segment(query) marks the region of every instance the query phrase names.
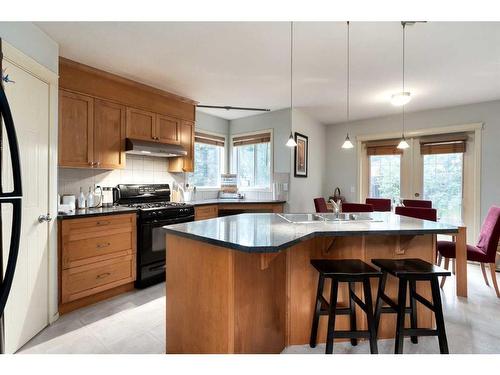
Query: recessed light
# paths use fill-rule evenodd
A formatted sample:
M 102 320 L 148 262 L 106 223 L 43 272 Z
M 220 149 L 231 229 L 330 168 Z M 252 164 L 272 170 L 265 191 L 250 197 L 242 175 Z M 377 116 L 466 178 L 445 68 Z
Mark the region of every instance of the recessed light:
M 400 93 L 393 94 L 391 97 L 391 103 L 395 106 L 401 106 L 406 104 L 411 100 L 411 96 L 410 92 L 398 92 Z

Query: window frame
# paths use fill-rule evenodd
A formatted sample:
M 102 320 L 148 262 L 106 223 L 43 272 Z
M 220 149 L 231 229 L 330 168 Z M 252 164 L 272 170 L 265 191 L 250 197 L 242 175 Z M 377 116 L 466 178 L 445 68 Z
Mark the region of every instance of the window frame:
M 227 173 L 227 162 L 226 164 L 228 146 L 227 139 L 227 135 L 202 129 L 194 129 L 197 131 L 204 134 L 211 135 L 224 138 L 224 147 L 222 147 L 220 164 L 220 168 L 221 174 Z M 198 192 L 199 191 L 219 191 L 221 187 L 219 182 L 219 186 L 199 186 L 195 185 Z M 193 160 L 193 172 L 189 172 L 193 174 L 196 167 L 195 163 L 197 158 L 194 155 Z M 185 182 L 190 184 L 188 174 L 186 174 Z M 193 148 L 195 149 L 197 143 L 204 143 L 202 142 L 194 142 Z M 219 145 L 214 147 L 220 147 Z
M 233 144 L 235 138 L 243 136 L 249 136 L 264 133 L 269 133 L 270 135 L 269 147 L 270 159 L 269 174 L 270 178 L 268 187 L 241 187 L 238 185 L 238 191 L 261 192 L 271 192 L 272 188 L 274 169 L 274 138 L 273 129 L 261 129 L 255 131 L 231 134 L 230 148 L 230 152 L 231 158 L 230 157 L 231 164 L 230 169 L 232 173 L 238 174 L 237 167 L 238 163 L 238 159 L 237 155 L 236 148 Z M 254 162 L 255 160 L 255 154 L 254 156 Z

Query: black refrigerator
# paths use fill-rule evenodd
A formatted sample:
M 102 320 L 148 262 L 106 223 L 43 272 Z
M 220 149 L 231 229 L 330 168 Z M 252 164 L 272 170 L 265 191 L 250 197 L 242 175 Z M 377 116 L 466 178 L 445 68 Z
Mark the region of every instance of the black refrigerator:
M 4 342 L 5 337 L 4 316 L 4 311 L 10 292 L 14 276 L 19 250 L 19 246 L 21 229 L 22 195 L 21 172 L 18 143 L 14 124 L 8 101 L 4 89 L 4 84 L 9 82 L 8 76 L 4 74 L 3 66 L 2 41 L 0 37 L 0 70 L 1 74 L 0 95 L 0 126 L 3 120 L 4 127 L 0 127 L 0 209 L 4 205 L 12 205 L 13 212 L 9 251 L 5 260 L 4 257 L 3 240 L 2 236 L 10 236 L 2 231 L 3 223 L 0 210 L 0 351 L 3 355 L 5 349 Z M 13 190 L 5 193 L 3 189 L 2 168 L 3 158 L 8 158 L 9 156 L 4 154 L 6 142 L 8 143 L 10 151 L 10 159 L 12 166 Z

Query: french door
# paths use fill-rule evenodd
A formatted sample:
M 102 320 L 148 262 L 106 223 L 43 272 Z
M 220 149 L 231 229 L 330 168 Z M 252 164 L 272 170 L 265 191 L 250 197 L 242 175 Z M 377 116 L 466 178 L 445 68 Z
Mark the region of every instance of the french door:
M 360 200 L 368 197 L 391 198 L 396 205 L 403 199 L 418 199 L 431 200 L 438 213 L 438 220 L 445 222 L 458 223 L 464 223 L 468 229 L 468 238 L 475 238 L 474 227 L 474 167 L 474 133 L 459 133 L 446 135 L 414 137 L 408 140 L 410 147 L 402 151 L 396 148 L 397 140 L 374 141 L 368 142 L 363 147 L 362 181 Z

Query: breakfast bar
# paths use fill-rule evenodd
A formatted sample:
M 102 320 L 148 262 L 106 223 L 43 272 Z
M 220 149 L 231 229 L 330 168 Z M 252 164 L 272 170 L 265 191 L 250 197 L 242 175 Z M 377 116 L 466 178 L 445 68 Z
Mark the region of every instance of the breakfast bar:
M 279 353 L 287 346 L 308 344 L 319 273 L 310 265 L 310 259 L 358 259 L 370 264 L 373 258 L 401 259 L 406 258 L 419 258 L 430 263 L 435 261 L 436 238 L 438 234 L 455 235 L 457 243 L 457 279 L 462 266 L 458 254 L 465 245 L 464 229 L 456 226 L 406 217 L 387 212 L 356 214 L 243 214 L 166 226 L 167 255 L 166 260 L 166 353 Z M 383 314 L 379 327 L 379 338 L 392 338 L 395 332 L 395 314 Z M 431 311 L 418 304 L 418 326 L 432 328 L 435 323 Z M 393 299 L 397 292 L 397 280 L 389 276 L 386 286 L 386 294 Z M 348 287 L 342 284 L 338 294 L 338 305 L 345 305 L 348 300 Z M 320 319 L 317 342 L 324 342 L 326 334 L 326 319 Z M 421 296 L 430 297 L 431 291 L 427 284 L 417 281 L 417 291 Z M 349 316 L 340 316 L 337 323 L 339 329 L 349 328 Z M 365 315 L 360 313 L 356 317 L 358 327 L 366 327 Z M 376 298 L 378 283 L 375 278 L 371 283 L 372 300 Z M 356 286 L 356 295 L 363 295 L 362 286 Z M 330 290 L 327 283 L 324 290 Z

